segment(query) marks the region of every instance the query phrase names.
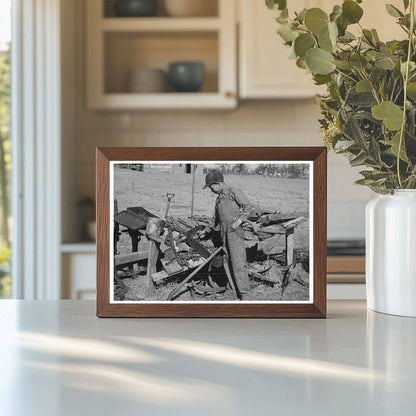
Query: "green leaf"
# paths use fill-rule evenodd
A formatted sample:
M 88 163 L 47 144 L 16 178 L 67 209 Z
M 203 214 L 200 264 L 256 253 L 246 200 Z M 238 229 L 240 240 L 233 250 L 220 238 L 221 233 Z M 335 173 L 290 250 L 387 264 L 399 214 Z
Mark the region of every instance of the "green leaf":
M 400 71 L 403 77 L 407 76 L 406 75 L 406 66 L 407 66 L 406 62 L 402 62 L 400 66 Z M 411 73 L 416 70 L 416 66 L 415 62 L 410 61 L 409 64 L 409 73 Z
M 365 79 L 360 81 L 356 84 L 356 91 L 359 92 L 371 92 L 372 88 L 371 82 Z
M 345 18 L 341 15 L 336 21 L 336 22 L 340 36 L 344 36 L 345 35 L 348 24 Z
M 380 150 L 377 140 L 373 137 L 371 137 L 370 140 L 369 147 L 369 151 L 370 155 L 374 160 L 377 164 L 380 163 L 381 159 Z
M 346 19 L 346 21 L 350 24 L 358 23 L 363 15 L 363 10 L 355 1 L 351 0 L 345 0 L 342 6 L 343 12 L 342 16 Z
M 373 39 L 377 42 L 381 41 L 380 40 L 376 29 L 371 29 L 371 32 L 373 36 Z
M 289 9 L 285 8 L 281 11 L 280 16 L 281 19 L 286 19 L 287 21 L 289 14 L 288 10 Z
M 399 132 L 393 136 L 391 140 L 391 141 L 386 140 L 380 141 L 384 144 L 391 147 L 391 150 L 396 157 L 398 157 L 399 152 L 400 138 L 400 132 Z M 402 145 L 402 146 L 400 154 L 400 159 L 406 162 L 410 162 L 409 161 L 406 155 L 404 147 L 404 139 Z
M 349 95 L 349 97 L 348 104 L 362 108 L 368 108 L 374 106 L 376 103 L 375 99 L 371 93 L 358 93 L 354 92 Z
M 278 33 L 286 43 L 294 40 L 298 37 L 299 33 L 298 31 L 292 29 L 292 27 L 288 24 L 278 24 L 278 28 L 277 31 Z
M 335 22 L 329 22 L 327 25 L 326 30 L 318 35 L 318 41 L 319 47 L 329 52 L 334 52 L 336 49 L 337 40 L 338 32 L 338 28 Z
M 351 63 L 349 61 L 345 60 L 334 60 L 333 62 L 337 68 L 338 68 L 341 70 L 350 70 L 352 67 Z
M 320 48 L 326 51 L 331 52 L 334 50 L 334 45 L 332 42 L 328 32 L 326 32 L 318 35 L 318 44 Z
M 313 78 L 316 85 L 323 85 L 331 81 L 331 76 L 329 75 L 323 75 L 315 74 Z
M 416 100 L 416 82 L 411 82 L 407 84 L 407 97 L 411 99 Z
M 333 8 L 333 10 L 329 17 L 331 22 L 335 22 L 342 14 L 342 7 L 338 5 L 335 5 Z
M 394 131 L 401 129 L 402 124 L 403 112 L 400 106 L 397 105 L 390 101 L 384 101 L 379 104 L 372 107 L 372 113 L 373 117 L 379 120 L 383 121 L 387 129 Z
M 328 25 L 328 29 L 330 38 L 333 45 L 336 46 L 337 42 L 338 32 L 338 28 L 336 24 L 337 23 L 331 22 Z
M 368 170 L 364 171 L 358 172 L 366 179 L 378 180 L 387 178 L 392 175 L 391 174 L 390 172 L 382 172 L 374 170 Z
M 372 42 L 372 43 L 374 42 L 373 35 L 371 31 L 372 30 L 365 29 L 363 30 L 364 40 L 368 42 Z
M 333 59 L 332 54 L 326 51 L 319 48 L 313 48 L 308 51 L 306 55 L 306 62 L 309 69 L 313 74 L 326 75 L 330 73 L 335 69 L 335 65 L 332 63 Z
M 348 43 L 356 39 L 356 37 L 355 35 L 348 31 L 346 31 L 342 37 L 339 40 L 344 43 Z M 338 24 L 337 26 L 338 30 L 339 30 Z
M 338 140 L 335 145 L 334 148 L 335 151 L 339 153 L 347 150 L 352 146 L 356 143 L 355 142 L 350 140 Z
M 390 4 L 386 4 L 385 6 L 388 13 L 392 16 L 396 18 L 402 17 L 404 16 L 402 12 L 394 6 Z
M 366 66 L 368 62 L 365 57 L 357 53 L 355 53 L 350 57 L 349 61 L 353 67 L 358 69 L 362 69 Z
M 367 155 L 363 152 L 351 160 L 350 161 L 350 165 L 353 167 L 359 166 L 365 163 L 366 159 L 367 159 Z
M 298 67 L 302 69 L 307 69 L 306 61 L 305 57 L 299 57 L 296 61 L 296 63 L 297 67 Z
M 372 179 L 360 179 L 355 181 L 355 184 L 361 185 L 365 185 L 366 186 L 371 184 L 375 181 Z
M 395 63 L 392 57 L 383 57 L 379 59 L 376 59 L 375 64 L 377 67 L 386 70 L 393 70 L 395 65 Z
M 312 48 L 315 46 L 315 41 L 313 37 L 310 33 L 303 33 L 297 37 L 294 43 L 294 49 L 297 57 L 305 57 L 307 52 Z
M 301 12 L 297 13 L 296 16 L 295 20 L 300 21 L 298 22 L 303 22 L 304 20 L 307 9 L 304 8 Z
M 328 16 L 322 9 L 316 8 L 312 8 L 307 10 L 305 16 L 304 22 L 306 27 L 313 33 L 316 35 L 318 35 L 327 31 Z
M 266 5 L 269 9 L 274 10 L 283 10 L 286 8 L 287 4 L 286 0 L 265 0 Z

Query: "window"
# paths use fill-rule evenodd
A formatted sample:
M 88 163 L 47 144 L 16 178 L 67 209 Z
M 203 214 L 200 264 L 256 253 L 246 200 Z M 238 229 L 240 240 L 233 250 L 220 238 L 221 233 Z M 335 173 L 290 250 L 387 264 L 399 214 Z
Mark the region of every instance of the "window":
M 11 163 L 10 114 L 10 54 L 11 32 L 11 0 L 0 0 L 0 298 L 6 298 L 11 297 L 12 293 L 10 258 L 11 251 L 10 246 L 10 175 Z

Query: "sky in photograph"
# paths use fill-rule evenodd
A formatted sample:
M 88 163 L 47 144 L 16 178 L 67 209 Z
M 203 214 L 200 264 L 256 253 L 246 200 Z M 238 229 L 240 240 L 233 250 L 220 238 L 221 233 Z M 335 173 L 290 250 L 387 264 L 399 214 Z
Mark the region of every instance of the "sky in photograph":
M 11 0 L 0 0 L 0 49 L 5 49 L 11 37 L 11 15 L 10 17 Z

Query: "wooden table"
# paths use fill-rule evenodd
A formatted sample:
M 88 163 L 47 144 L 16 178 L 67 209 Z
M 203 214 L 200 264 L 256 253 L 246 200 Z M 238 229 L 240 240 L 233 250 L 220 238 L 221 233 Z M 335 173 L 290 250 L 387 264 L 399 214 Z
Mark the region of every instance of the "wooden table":
M 416 407 L 414 388 L 416 384 L 416 320 L 368 312 L 363 301 L 330 301 L 328 320 L 203 319 L 96 319 L 94 302 L 82 301 L 31 302 L 27 301 L 0 301 L 1 324 L 0 359 L 0 416 L 135 415 L 236 415 L 320 415 L 353 416 L 414 415 Z

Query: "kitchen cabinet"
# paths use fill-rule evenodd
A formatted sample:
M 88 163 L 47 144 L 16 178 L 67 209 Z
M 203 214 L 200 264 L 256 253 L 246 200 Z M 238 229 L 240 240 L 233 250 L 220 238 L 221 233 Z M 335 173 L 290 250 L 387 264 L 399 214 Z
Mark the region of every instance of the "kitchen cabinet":
M 312 97 L 325 91 L 324 87 L 315 86 L 310 75 L 304 70 L 297 67 L 295 61 L 288 58 L 291 52 L 290 48 L 284 45 L 280 37 L 276 32 L 277 27 L 275 18 L 279 12 L 268 10 L 263 1 L 253 0 L 239 0 L 239 94 L 241 99 L 270 99 L 303 98 Z M 395 38 L 403 38 L 404 34 L 385 9 L 384 4 L 374 1 L 368 1 L 361 4 L 364 10 L 364 15 L 361 23 L 365 28 L 377 28 L 381 40 L 387 40 Z M 300 11 L 304 8 L 319 7 L 327 12 L 331 11 L 334 4 L 342 3 L 336 0 L 292 0 L 288 2 L 290 12 Z M 402 0 L 395 0 L 391 3 L 402 9 Z M 348 27 L 353 33 L 359 31 L 358 25 Z
M 319 93 L 319 88 L 315 86 L 310 75 L 298 67 L 293 59 L 289 59 L 290 49 L 283 42 L 276 32 L 277 27 L 275 18 L 279 12 L 268 10 L 263 1 L 253 0 L 240 0 L 239 5 L 239 92 L 241 99 L 307 98 L 312 97 Z M 294 0 L 288 3 L 291 10 L 301 10 L 306 7 L 321 6 L 322 2 L 307 0 Z
M 237 81 L 236 6 L 234 1 L 226 0 L 206 0 L 218 2 L 218 16 L 198 17 L 172 17 L 161 14 L 155 17 L 114 17 L 112 0 L 88 0 L 86 4 L 87 18 L 87 46 L 86 50 L 87 72 L 87 104 L 89 109 L 140 109 L 144 108 L 171 109 L 187 109 L 234 108 L 237 104 Z M 178 93 L 166 88 L 166 92 L 150 93 L 137 93 L 128 91 L 127 80 L 131 71 L 144 68 L 168 71 L 169 63 L 177 61 L 197 61 L 205 64 L 206 78 L 201 91 L 193 93 Z
M 95 253 L 96 249 L 94 243 L 77 243 L 73 244 L 61 244 L 62 285 L 61 296 L 63 299 L 84 300 L 95 299 L 96 295 L 96 257 Z

